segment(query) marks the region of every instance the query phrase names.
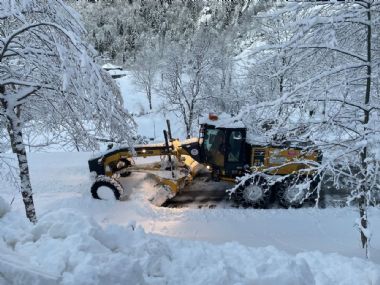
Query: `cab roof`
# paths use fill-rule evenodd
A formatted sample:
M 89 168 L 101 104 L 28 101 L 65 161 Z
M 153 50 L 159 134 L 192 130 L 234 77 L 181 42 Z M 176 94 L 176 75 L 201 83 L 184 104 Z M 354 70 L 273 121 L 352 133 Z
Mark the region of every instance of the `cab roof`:
M 245 125 L 239 120 L 237 118 L 225 113 L 220 113 L 222 114 L 213 115 L 209 115 L 200 117 L 200 121 L 199 121 L 201 125 L 205 125 L 214 126 L 215 128 L 234 129 L 246 129 Z M 218 119 L 212 119 L 213 117 L 215 118 L 216 117 Z

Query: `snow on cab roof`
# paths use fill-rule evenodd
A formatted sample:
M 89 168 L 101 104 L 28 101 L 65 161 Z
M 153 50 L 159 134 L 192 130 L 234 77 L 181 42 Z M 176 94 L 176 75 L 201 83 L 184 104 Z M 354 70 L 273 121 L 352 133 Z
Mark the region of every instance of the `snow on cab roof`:
M 206 116 L 201 116 L 200 119 L 200 124 L 205 124 L 214 126 L 217 128 L 246 128 L 242 121 L 238 120 L 237 118 L 230 115 L 226 113 L 221 113 L 219 114 L 210 114 Z M 211 118 L 218 118 L 216 119 L 209 119 Z
M 252 132 L 247 132 L 246 139 L 247 143 L 251 144 L 252 145 L 260 145 L 262 146 L 271 144 L 271 141 L 269 137 L 261 133 L 250 131 Z
M 252 130 L 251 128 L 247 128 L 247 126 L 242 122 L 240 118 L 232 116 L 226 113 L 219 114 L 212 114 L 205 116 L 200 117 L 200 124 L 205 124 L 214 126 L 217 128 L 225 128 L 229 129 L 238 128 L 242 128 L 247 129 L 247 135 L 246 139 L 248 143 L 255 145 L 267 145 L 270 143 L 270 139 L 266 136 L 257 132 Z M 209 119 L 214 118 L 215 119 Z

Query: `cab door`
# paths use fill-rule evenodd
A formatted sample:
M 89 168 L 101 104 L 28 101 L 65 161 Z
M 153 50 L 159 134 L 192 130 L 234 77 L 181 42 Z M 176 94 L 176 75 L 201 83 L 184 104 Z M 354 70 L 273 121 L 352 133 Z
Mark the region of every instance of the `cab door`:
M 246 152 L 246 129 L 232 129 L 226 130 L 225 151 L 225 172 L 227 176 L 236 176 L 242 174 L 245 162 Z
M 202 146 L 202 155 L 204 163 L 210 164 L 214 168 L 220 169 L 224 168 L 225 158 L 225 130 L 221 129 L 209 128 L 204 128 L 204 134 Z

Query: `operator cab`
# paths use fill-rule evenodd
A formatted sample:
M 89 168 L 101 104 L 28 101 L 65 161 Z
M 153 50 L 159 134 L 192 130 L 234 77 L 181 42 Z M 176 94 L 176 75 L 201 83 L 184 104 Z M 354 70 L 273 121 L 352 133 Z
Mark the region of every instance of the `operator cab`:
M 244 167 L 247 163 L 248 152 L 249 150 L 246 143 L 246 128 L 237 128 L 217 127 L 213 125 L 206 124 L 202 124 L 200 133 L 201 143 L 201 153 L 202 161 L 211 168 L 213 175 L 218 177 L 222 176 L 231 178 L 242 175 L 244 171 Z

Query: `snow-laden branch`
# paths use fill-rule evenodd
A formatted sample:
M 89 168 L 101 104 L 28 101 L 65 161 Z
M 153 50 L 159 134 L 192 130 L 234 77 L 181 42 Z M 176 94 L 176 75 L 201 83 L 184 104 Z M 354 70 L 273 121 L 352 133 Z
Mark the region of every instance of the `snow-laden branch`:
M 314 98 L 310 98 L 306 100 L 309 102 L 322 102 L 320 103 L 329 102 L 335 102 L 354 107 L 363 111 L 372 112 L 370 111 L 376 110 L 380 110 L 380 106 L 370 105 L 361 104 L 352 102 L 353 101 L 343 99 L 341 98 L 328 98 L 322 99 Z M 288 101 L 283 101 L 282 104 L 289 105 L 299 104 L 301 100 L 286 100 Z M 257 108 L 271 106 L 273 106 L 276 104 L 271 102 L 266 102 L 265 104 Z
M 39 22 L 41 23 L 36 23 L 28 24 L 22 27 L 21 27 L 15 31 L 10 35 L 2 39 L 2 41 L 4 45 L 1 50 L 0 57 L 0 62 L 1 62 L 3 58 L 5 53 L 8 49 L 8 46 L 11 44 L 12 40 L 21 34 L 30 30 L 41 26 L 52 27 L 58 30 L 64 34 L 65 34 L 68 39 L 70 40 L 73 45 L 73 47 L 77 48 L 78 41 L 75 39 L 73 34 L 69 31 L 65 29 L 61 26 L 57 24 L 48 22 Z
M 0 80 L 0 85 L 4 85 L 2 86 L 9 85 L 28 86 L 32 87 L 45 88 L 52 89 L 53 87 L 52 85 L 48 84 L 44 84 L 39 82 L 27 81 L 15 79 L 11 78 L 13 79 L 9 79 L 1 81 Z
M 310 86 L 314 83 L 319 82 L 324 78 L 352 69 L 356 69 L 366 67 L 369 65 L 366 63 L 361 63 L 359 64 L 350 64 L 342 66 L 339 66 L 330 70 L 321 73 L 309 79 L 298 85 L 292 90 L 283 94 L 279 99 L 273 100 L 269 102 L 264 102 L 256 104 L 253 108 L 264 108 L 270 106 L 280 105 L 289 102 L 294 102 L 292 103 L 299 102 L 305 101 L 303 100 L 298 100 L 292 101 L 292 95 L 296 94 L 300 91 Z M 364 105 L 362 105 L 361 108 L 367 110 L 369 109 Z M 342 99 L 336 98 L 336 102 L 337 101 Z M 349 105 L 353 103 L 348 103 Z M 322 101 L 324 100 L 319 100 Z M 356 105 L 359 106 L 361 105 Z
M 303 45 L 289 46 L 289 48 L 296 49 L 326 49 L 343 54 L 359 60 L 363 62 L 367 62 L 368 60 L 368 59 L 364 57 L 349 51 L 344 49 L 332 46 L 324 45 L 315 45 L 309 44 L 311 45 L 305 44 L 307 45 Z

